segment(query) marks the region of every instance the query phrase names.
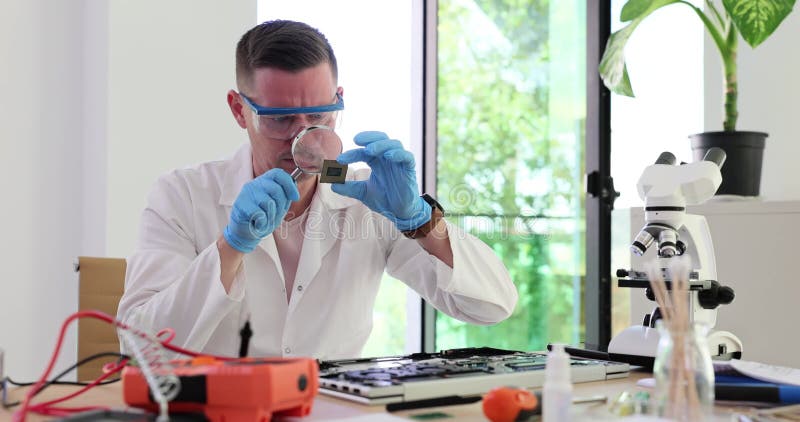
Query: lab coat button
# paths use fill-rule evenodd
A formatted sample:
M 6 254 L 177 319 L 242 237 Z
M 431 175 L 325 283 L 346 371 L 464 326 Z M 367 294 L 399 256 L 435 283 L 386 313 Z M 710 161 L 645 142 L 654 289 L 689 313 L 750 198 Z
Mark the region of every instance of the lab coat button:
M 302 291 L 303 289 L 302 285 L 299 285 L 297 288 L 298 291 Z
M 284 350 L 285 354 L 289 354 L 291 353 L 291 349 L 288 347 L 287 346 Z

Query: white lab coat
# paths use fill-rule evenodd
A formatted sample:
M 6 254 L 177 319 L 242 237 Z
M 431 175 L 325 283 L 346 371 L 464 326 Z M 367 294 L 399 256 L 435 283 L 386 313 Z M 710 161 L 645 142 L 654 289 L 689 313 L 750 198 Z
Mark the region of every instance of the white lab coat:
M 216 242 L 228 222 L 231 208 L 242 186 L 253 178 L 250 144 L 239 149 L 232 158 L 174 171 L 160 178 L 151 193 L 142 216 L 138 243 L 134 253 L 128 258 L 125 291 L 119 306 L 118 317 L 128 324 L 154 333 L 168 326 L 175 330 L 174 344 L 205 353 L 236 356 L 240 343 L 240 330 L 249 316 L 253 334 L 249 349 L 250 356 L 310 356 L 321 359 L 358 358 L 372 328 L 373 307 L 384 270 L 407 284 L 437 309 L 457 319 L 476 324 L 494 324 L 510 316 L 517 301 L 517 292 L 505 267 L 486 244 L 448 223 L 454 262 L 452 269 L 422 249 L 416 241 L 404 238 L 388 220 L 370 210 L 359 201 L 335 194 L 327 184 L 319 184 L 311 203 L 291 300 L 287 303 L 282 269 L 273 237 L 268 235 L 246 259 L 228 294 L 220 281 L 220 262 Z M 369 171 L 363 170 L 358 178 L 365 178 Z

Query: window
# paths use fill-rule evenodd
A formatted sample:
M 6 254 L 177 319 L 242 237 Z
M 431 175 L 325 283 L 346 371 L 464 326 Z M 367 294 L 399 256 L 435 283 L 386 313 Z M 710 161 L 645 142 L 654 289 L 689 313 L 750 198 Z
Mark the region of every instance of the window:
M 438 0 L 436 111 L 436 194 L 452 220 L 486 242 L 503 259 L 521 296 L 512 318 L 497 325 L 488 327 L 465 324 L 439 313 L 436 317 L 435 349 L 475 346 L 488 346 L 524 350 L 542 350 L 548 342 L 578 343 L 582 337 L 581 299 L 585 269 L 585 225 L 583 183 L 586 94 L 586 20 L 585 1 L 536 1 Z

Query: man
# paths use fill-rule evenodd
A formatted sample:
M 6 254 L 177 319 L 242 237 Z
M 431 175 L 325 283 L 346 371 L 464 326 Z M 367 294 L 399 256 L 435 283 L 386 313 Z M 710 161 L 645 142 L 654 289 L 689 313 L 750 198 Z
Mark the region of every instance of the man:
M 373 306 L 384 270 L 406 283 L 440 311 L 473 324 L 494 324 L 510 316 L 518 296 L 505 267 L 485 244 L 446 222 L 435 200 L 419 196 L 412 154 L 381 132 L 362 132 L 354 139 L 360 148 L 343 153 L 338 159 L 341 163 L 366 162 L 371 169 L 349 174 L 346 184 L 321 184 L 316 177 L 306 175 L 295 183 L 288 174 L 295 168 L 291 153 L 291 138 L 311 124 L 335 125 L 336 111 L 343 108 L 343 89 L 337 86 L 337 62 L 331 47 L 323 34 L 305 24 L 288 20 L 261 23 L 243 35 L 236 48 L 237 91 L 230 90 L 226 98 L 237 124 L 247 131 L 250 141 L 231 158 L 173 172 L 161 178 L 152 191 L 142 217 L 139 244 L 128 262 L 125 293 L 119 305 L 119 317 L 127 323 L 154 332 L 169 326 L 175 330 L 174 344 L 211 354 L 236 355 L 240 347 L 240 331 L 248 320 L 253 332 L 248 355 L 311 356 L 321 359 L 358 357 L 371 331 Z

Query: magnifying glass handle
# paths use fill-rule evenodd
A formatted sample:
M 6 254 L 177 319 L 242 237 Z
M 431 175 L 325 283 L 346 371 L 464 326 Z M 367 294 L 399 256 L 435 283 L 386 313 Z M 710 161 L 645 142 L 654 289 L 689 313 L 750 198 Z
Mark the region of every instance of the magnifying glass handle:
M 296 183 L 303 173 L 303 171 L 299 168 L 295 168 L 295 170 L 293 170 L 290 176 Z

